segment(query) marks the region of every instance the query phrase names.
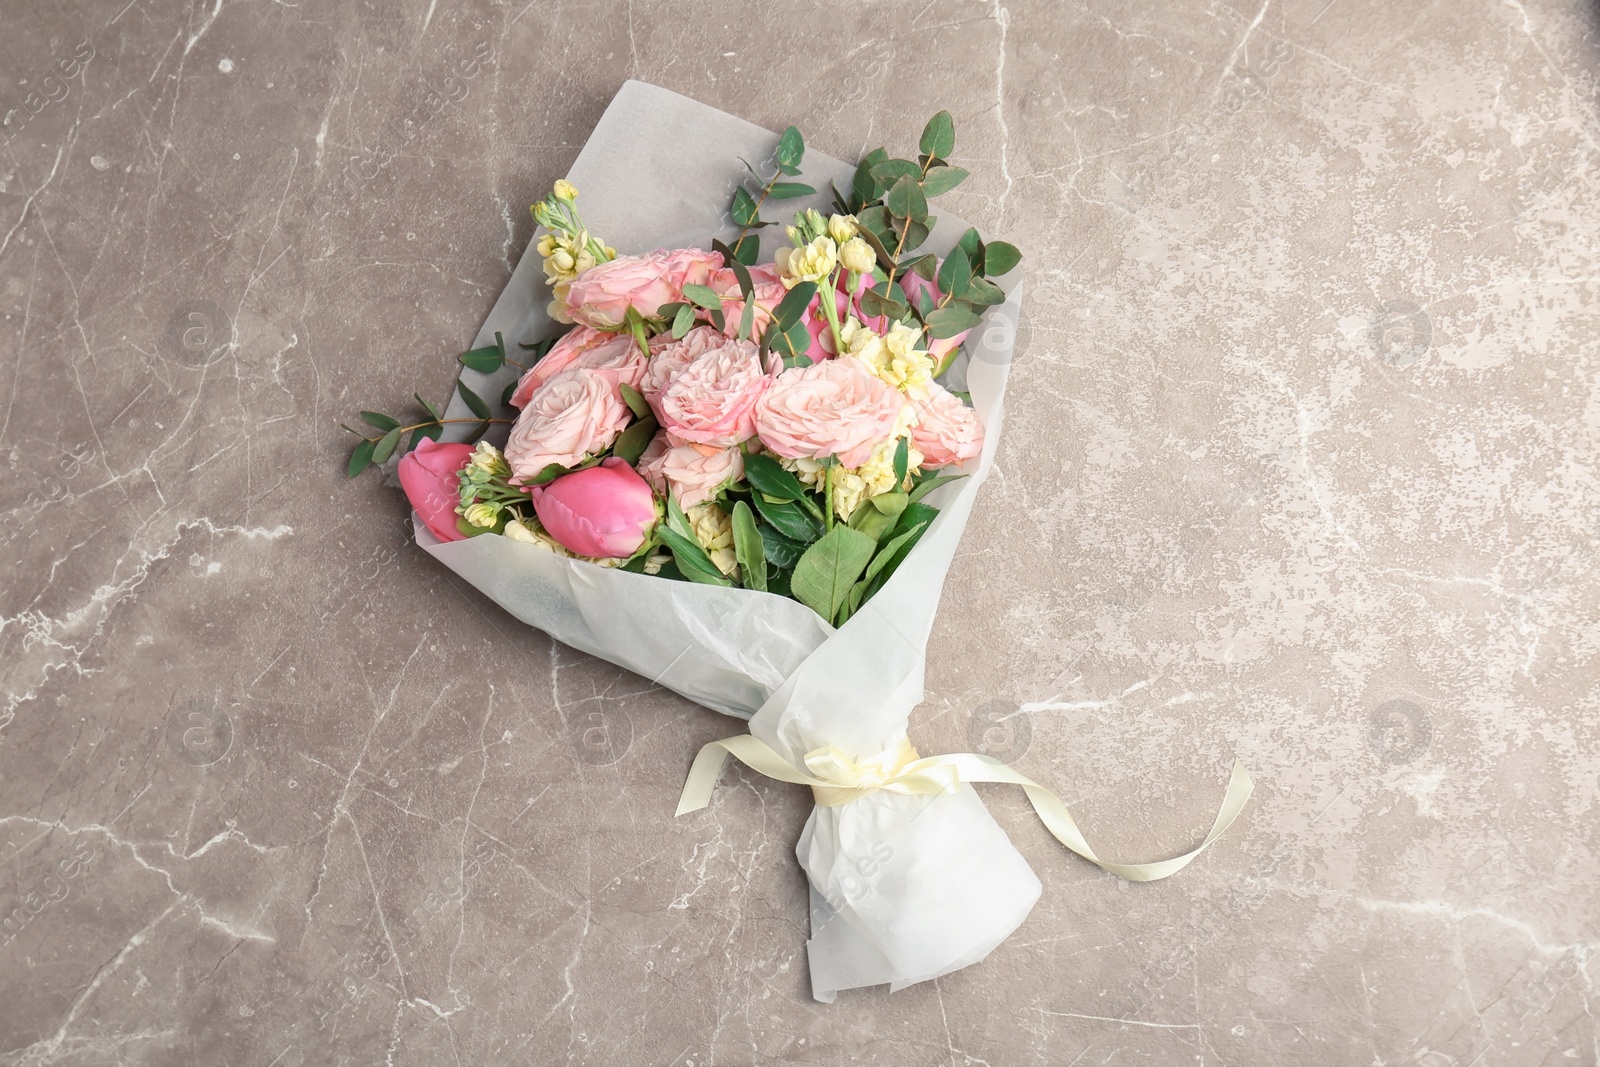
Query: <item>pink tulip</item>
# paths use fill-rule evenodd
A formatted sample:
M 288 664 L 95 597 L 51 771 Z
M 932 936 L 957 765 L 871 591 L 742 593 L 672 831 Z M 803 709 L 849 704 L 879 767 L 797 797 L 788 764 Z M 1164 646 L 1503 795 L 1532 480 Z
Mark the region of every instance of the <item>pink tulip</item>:
M 455 509 L 459 502 L 459 481 L 456 474 L 470 461 L 474 447 L 463 443 L 442 443 L 424 438 L 415 449 L 402 457 L 398 465 L 397 474 L 409 502 L 431 531 L 443 541 L 452 541 L 465 539 L 457 528 Z
M 555 541 L 577 555 L 595 558 L 629 558 L 643 545 L 658 520 L 659 512 L 653 492 L 645 480 L 623 460 L 612 456 L 598 465 L 560 476 L 547 485 L 531 488 L 534 509 L 545 530 Z

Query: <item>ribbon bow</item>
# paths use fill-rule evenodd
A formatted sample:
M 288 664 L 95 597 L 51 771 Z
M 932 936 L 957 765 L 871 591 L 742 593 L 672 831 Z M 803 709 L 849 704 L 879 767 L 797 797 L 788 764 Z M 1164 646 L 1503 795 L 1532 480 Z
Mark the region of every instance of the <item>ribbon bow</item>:
M 910 795 L 955 794 L 963 783 L 986 782 L 1014 784 L 1023 788 L 1038 817 L 1061 844 L 1106 871 L 1130 881 L 1154 881 L 1177 873 L 1226 832 L 1253 792 L 1253 780 L 1236 759 L 1222 803 L 1211 830 L 1201 844 L 1187 853 L 1165 860 L 1132 864 L 1106 862 L 1095 854 L 1058 795 L 994 758 L 972 753 L 958 753 L 922 758 L 905 737 L 892 749 L 858 760 L 831 745 L 804 754 L 805 771 L 796 768 L 756 737 L 746 734 L 707 743 L 695 757 L 681 794 L 677 816 L 707 807 L 726 759 L 730 755 L 768 778 L 810 786 L 819 806 L 839 806 L 878 790 Z

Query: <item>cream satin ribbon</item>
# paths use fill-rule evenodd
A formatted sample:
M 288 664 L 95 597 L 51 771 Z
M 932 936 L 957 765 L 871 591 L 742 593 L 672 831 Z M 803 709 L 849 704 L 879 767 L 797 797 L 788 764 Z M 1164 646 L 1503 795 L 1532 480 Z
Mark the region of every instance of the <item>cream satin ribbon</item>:
M 1148 882 L 1168 877 L 1185 867 L 1228 829 L 1253 792 L 1253 781 L 1237 759 L 1213 826 L 1199 847 L 1174 858 L 1130 865 L 1099 860 L 1059 797 L 1030 778 L 991 757 L 970 753 L 948 754 L 922 758 L 906 738 L 893 749 L 858 761 L 832 745 L 806 753 L 804 771 L 795 768 L 761 740 L 747 734 L 708 743 L 699 751 L 688 774 L 676 814 L 680 815 L 707 807 L 727 757 L 731 755 L 758 772 L 773 779 L 810 786 L 819 806 L 838 806 L 878 790 L 908 795 L 955 794 L 963 783 L 988 782 L 1013 784 L 1022 787 L 1043 824 L 1063 845 L 1108 872 L 1131 881 Z

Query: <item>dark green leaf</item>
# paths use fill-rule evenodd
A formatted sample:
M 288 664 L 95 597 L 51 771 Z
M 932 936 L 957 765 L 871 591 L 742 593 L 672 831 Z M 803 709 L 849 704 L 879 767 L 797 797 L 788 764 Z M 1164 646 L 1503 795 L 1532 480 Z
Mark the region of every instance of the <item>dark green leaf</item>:
M 792 473 L 782 468 L 776 459 L 764 452 L 745 457 L 745 477 L 753 489 L 768 496 L 793 501 L 808 500 L 809 494 Z
M 921 168 L 916 162 L 903 159 L 885 159 L 871 166 L 871 175 L 874 181 L 884 189 L 890 189 L 901 177 L 909 177 L 916 181 L 921 177 Z
M 799 167 L 803 161 L 805 147 L 802 135 L 798 128 L 792 125 L 785 129 L 779 140 L 773 157 L 778 167 Z
M 397 426 L 388 431 L 382 436 L 374 447 L 372 457 L 373 463 L 382 464 L 388 460 L 398 445 L 401 437 L 401 428 Z
M 981 317 L 964 308 L 951 305 L 934 311 L 927 316 L 926 323 L 930 337 L 939 339 L 950 338 L 973 328 L 981 322 Z
M 676 339 L 681 339 L 693 326 L 696 318 L 693 305 L 684 302 L 679 307 L 672 321 L 671 335 Z
M 685 514 L 675 498 L 669 494 L 666 503 L 666 526 L 680 534 L 678 535 L 694 540 L 692 530 Z
M 934 220 L 928 218 L 927 223 L 916 221 L 911 221 L 908 226 L 904 243 L 902 247 L 902 252 L 908 252 L 921 246 L 931 232 L 930 227 Z
M 969 288 L 965 296 L 968 301 L 979 306 L 991 306 L 1003 303 L 1007 295 L 995 284 L 979 277 L 975 277 L 970 280 Z
M 910 175 L 904 175 L 897 179 L 887 194 L 885 203 L 889 211 L 899 219 L 911 218 L 915 223 L 927 218 L 927 201 L 915 178 Z
M 474 444 L 484 436 L 491 427 L 491 420 L 485 419 L 474 426 L 465 439 L 465 443 Z
M 971 278 L 970 264 L 964 252 L 957 247 L 947 256 L 938 273 L 938 284 L 943 293 L 958 299 L 964 297 L 968 289 Z
M 370 440 L 364 440 L 357 444 L 352 453 L 347 466 L 347 477 L 352 478 L 357 476 L 371 464 L 376 441 Z
M 858 302 L 863 315 L 874 318 L 900 319 L 909 313 L 909 308 L 905 303 L 886 298 L 878 287 L 861 292 Z
M 773 184 L 769 192 L 770 198 L 776 200 L 790 199 L 816 194 L 816 189 L 808 184 L 793 182 L 778 182 Z
M 748 296 L 746 296 L 743 303 L 737 335 L 739 340 L 749 340 L 754 327 L 754 313 L 756 306 L 756 301 Z
M 724 264 L 734 273 L 742 296 L 748 298 L 753 290 L 753 281 L 745 263 L 740 262 L 733 250 L 720 240 L 713 240 L 713 250 L 723 256 Z
M 385 431 L 392 429 L 401 424 L 398 420 L 386 414 L 370 411 L 361 411 L 360 415 L 363 420 L 377 429 Z
M 636 421 L 619 435 L 612 449 L 613 454 L 634 466 L 656 432 L 657 424 L 654 416 L 647 416 Z
M 683 295 L 697 306 L 710 310 L 722 310 L 722 298 L 717 292 L 707 286 L 695 284 L 688 284 L 683 287 Z
M 871 537 L 844 525 L 838 525 L 807 549 L 795 566 L 791 581 L 792 595 L 831 623 L 847 600 L 852 586 L 868 565 L 876 549 L 876 541 Z
M 1020 250 L 1010 243 L 1002 241 L 993 241 L 986 245 L 984 251 L 984 274 L 990 277 L 1000 276 L 1009 272 L 1017 266 L 1021 258 Z
M 902 275 L 908 272 L 912 272 L 929 281 L 934 279 L 938 266 L 937 257 L 931 253 L 927 253 L 901 264 L 900 271 Z
M 800 508 L 797 504 L 788 503 L 774 503 L 758 492 L 751 495 L 756 509 L 770 526 L 784 537 L 803 546 L 814 542 L 823 532 L 823 524 Z
M 651 409 L 647 401 L 639 391 L 626 382 L 619 382 L 618 387 L 621 397 L 635 416 L 641 419 L 645 418 L 651 414 Z
M 961 479 L 967 475 L 946 475 L 930 477 L 916 485 L 909 495 L 910 502 L 914 504 L 918 503 L 935 489 L 943 485 Z
M 920 539 L 920 534 L 926 529 L 927 523 L 920 523 L 896 535 L 882 545 L 867 568 L 863 581 L 869 583 L 879 575 L 889 563 L 913 538 Z
M 758 527 L 763 543 L 763 548 L 766 560 L 776 568 L 791 568 L 807 547 L 806 542 L 792 539 L 779 532 L 775 526 L 764 523 Z M 794 507 L 791 505 L 775 505 L 782 507 Z
M 773 322 L 779 331 L 784 331 L 800 320 L 817 292 L 817 284 L 806 280 L 795 285 L 778 304 L 773 312 Z
M 467 351 L 458 356 L 459 362 L 470 369 L 483 373 L 493 373 L 501 368 L 504 358 L 504 350 L 498 345 L 490 345 Z
M 569 472 L 569 468 L 560 464 L 552 463 L 542 469 L 530 479 L 520 479 L 521 483 L 525 485 L 542 485 L 547 484 L 560 476 Z
M 417 401 L 428 413 L 434 420 L 443 419 L 443 413 L 439 408 L 429 401 L 421 397 L 420 394 L 414 393 L 414 397 Z
M 751 510 L 742 500 L 734 504 L 731 521 L 734 544 L 741 582 L 744 588 L 765 591 L 766 587 L 766 566 L 765 549 Z
M 858 210 L 881 197 L 886 186 L 875 179 L 872 174 L 873 167 L 887 160 L 887 154 L 883 148 L 874 150 L 861 160 L 855 172 L 852 183 L 852 190 Z
M 517 388 L 520 383 L 520 379 L 514 379 L 504 387 L 500 401 L 502 407 L 510 407 L 513 396 Z
M 980 235 L 976 228 L 968 228 L 956 244 L 967 256 L 970 264 L 980 264 L 983 259 L 983 246 Z
M 955 142 L 953 118 L 948 110 L 940 110 L 926 125 L 919 142 L 919 150 L 929 155 L 940 158 L 947 158 L 953 150 Z
M 958 167 L 942 166 L 934 166 L 929 169 L 921 184 L 924 195 L 931 198 L 945 193 L 957 187 L 970 173 L 966 170 Z
M 903 486 L 908 472 L 909 462 L 909 438 L 901 437 L 897 444 L 894 457 L 894 467 L 897 487 Z
M 753 196 L 741 185 L 735 191 L 730 208 L 730 212 L 734 222 L 741 227 L 753 227 L 758 220 L 757 205 Z
M 760 239 L 755 235 L 746 235 L 733 247 L 736 260 L 747 266 L 755 265 L 760 259 Z
M 457 379 L 457 390 L 472 413 L 482 420 L 490 418 L 490 410 L 482 398 L 467 386 L 464 381 Z

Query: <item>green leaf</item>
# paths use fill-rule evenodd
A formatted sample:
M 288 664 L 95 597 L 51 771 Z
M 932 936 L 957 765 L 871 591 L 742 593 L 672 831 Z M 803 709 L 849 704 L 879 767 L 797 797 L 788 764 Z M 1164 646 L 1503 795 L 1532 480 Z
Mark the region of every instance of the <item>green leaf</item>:
M 769 198 L 776 200 L 790 199 L 816 194 L 816 189 L 808 184 L 794 182 L 775 182 L 769 190 Z
M 934 220 L 929 218 L 926 222 L 913 220 L 909 224 L 902 251 L 908 252 L 921 246 L 927 239 L 931 231 L 930 227 Z
M 971 278 L 970 264 L 964 252 L 957 247 L 947 256 L 938 273 L 938 283 L 942 293 L 958 299 L 964 297 L 968 289 Z
M 347 477 L 352 478 L 357 476 L 371 464 L 376 440 L 362 440 L 354 449 L 347 465 Z
M 374 463 L 381 464 L 387 461 L 393 453 L 401 438 L 401 428 L 396 426 L 385 433 L 374 446 L 372 457 Z
M 874 178 L 872 172 L 873 167 L 888 160 L 885 149 L 879 148 L 874 150 L 862 159 L 856 169 L 852 182 L 852 191 L 858 209 L 880 198 L 884 192 L 885 186 Z
M 420 394 L 414 393 L 414 397 L 417 401 L 428 413 L 433 419 L 438 420 L 443 418 L 443 413 L 439 408 L 429 401 L 421 397 Z
M 490 409 L 480 396 L 473 391 L 462 381 L 458 379 L 457 384 L 457 390 L 472 413 L 481 419 L 490 419 Z
M 955 142 L 955 135 L 953 118 L 948 110 L 940 110 L 926 125 L 919 141 L 919 150 L 933 157 L 947 158 L 953 150 Z
M 500 401 L 501 407 L 510 407 L 512 399 L 520 382 L 520 379 L 514 379 L 508 382 L 501 395 Z
M 904 292 L 898 285 L 888 286 L 881 284 L 861 293 L 858 299 L 859 306 L 863 314 L 873 318 L 882 317 L 897 320 L 909 315 L 909 305 L 902 299 Z
M 800 320 L 816 293 L 818 288 L 815 282 L 805 281 L 797 284 L 790 290 L 774 309 L 772 319 L 774 325 L 781 333 Z
M 915 273 L 924 279 L 930 281 L 934 280 L 938 267 L 938 259 L 933 253 L 927 253 L 901 264 L 900 271 L 902 275 L 908 272 Z
M 910 177 L 915 181 L 921 177 L 921 167 L 911 160 L 887 158 L 871 166 L 871 175 L 875 182 L 885 189 L 890 189 L 901 177 Z
M 741 185 L 735 191 L 730 208 L 730 213 L 736 225 L 745 228 L 754 227 L 759 221 L 756 201 L 747 189 Z
M 833 528 L 807 550 L 796 564 L 791 579 L 791 590 L 794 597 L 811 608 L 831 623 L 847 600 L 852 586 L 868 565 L 876 549 L 876 540 L 843 524 Z
M 694 540 L 692 530 L 685 514 L 674 497 L 669 494 L 666 503 L 666 519 L 667 527 L 675 531 L 681 536 Z
M 981 317 L 966 309 L 952 305 L 934 311 L 927 316 L 926 323 L 930 337 L 941 339 L 953 337 L 980 324 Z
M 945 475 L 928 478 L 915 486 L 909 495 L 909 500 L 914 504 L 919 502 L 935 489 L 945 484 L 964 478 L 967 475 Z
M 898 492 L 879 495 L 868 499 L 852 513 L 849 522 L 850 526 L 880 541 L 890 530 L 909 502 L 905 493 Z
M 499 370 L 504 360 L 504 349 L 499 345 L 490 345 L 467 351 L 458 355 L 458 360 L 462 365 L 481 373 L 492 373 Z
M 672 321 L 671 335 L 676 339 L 680 339 L 692 328 L 696 318 L 693 305 L 684 302 L 679 307 Z
M 704 285 L 688 284 L 683 287 L 683 295 L 697 306 L 710 310 L 722 310 L 722 298 L 716 291 Z
M 435 422 L 416 428 L 412 433 L 407 444 L 406 451 L 414 450 L 423 439 L 439 440 L 443 431 L 443 426 Z
M 1007 295 L 997 285 L 980 277 L 972 277 L 965 297 L 970 303 L 982 306 L 992 306 L 1004 303 Z
M 909 438 L 901 437 L 897 444 L 893 461 L 897 487 L 903 486 L 908 472 L 909 458 Z
M 763 549 L 767 562 L 776 568 L 782 569 L 792 567 L 806 549 L 808 542 L 792 539 L 779 532 L 775 526 L 764 523 L 757 528 L 763 541 Z M 786 508 L 793 505 L 778 505 Z
M 752 235 L 747 235 L 734 246 L 734 253 L 737 261 L 747 266 L 755 265 L 760 259 L 760 242 L 759 237 Z
M 637 420 L 619 435 L 611 450 L 614 455 L 625 460 L 629 465 L 635 465 L 657 430 L 657 422 L 653 415 L 648 415 Z
M 748 298 L 753 290 L 753 281 L 746 264 L 739 260 L 733 250 L 720 240 L 713 240 L 713 250 L 722 256 L 725 264 L 735 275 L 742 296 Z
M 400 424 L 399 420 L 382 413 L 370 411 L 361 411 L 360 415 L 363 420 L 377 429 L 385 431 L 392 429 Z
M 741 582 L 744 588 L 766 591 L 766 566 L 765 549 L 750 507 L 742 501 L 734 504 L 731 520 L 734 544 Z
M 569 473 L 569 468 L 557 463 L 550 463 L 530 479 L 519 479 L 525 485 L 542 485 L 547 484 L 563 474 Z
M 868 567 L 863 580 L 863 584 L 869 583 L 878 576 L 902 548 L 913 538 L 920 539 L 920 534 L 926 529 L 927 523 L 919 523 L 911 528 L 893 537 L 881 546 Z
M 984 251 L 984 274 L 990 277 L 1000 276 L 1009 272 L 1017 266 L 1021 258 L 1020 250 L 1010 243 L 1002 241 L 993 241 L 986 245 Z
M 652 410 L 647 401 L 639 391 L 626 382 L 619 382 L 618 386 L 620 395 L 629 408 L 637 418 L 642 419 L 650 416 Z
M 978 265 L 982 263 L 983 257 L 983 246 L 979 232 L 976 228 L 968 228 L 956 244 L 966 255 L 970 264 Z
M 664 543 L 671 551 L 684 577 L 693 582 L 728 587 L 733 585 L 732 581 L 723 576 L 693 537 L 684 535 L 669 526 L 658 527 L 658 533 Z
M 802 163 L 805 149 L 803 137 L 798 128 L 792 125 L 784 130 L 775 149 L 774 160 L 779 167 L 798 167 Z
M 764 452 L 745 457 L 745 478 L 755 490 L 768 496 L 790 501 L 800 501 L 809 499 L 809 494 L 792 473 L 786 470 L 771 456 Z
M 910 175 L 904 175 L 897 179 L 887 194 L 885 203 L 889 211 L 899 219 L 911 218 L 914 223 L 927 218 L 927 201 L 915 178 Z
M 942 166 L 934 166 L 929 168 L 921 184 L 924 195 L 931 198 L 945 193 L 957 187 L 970 173 L 966 170 L 958 167 Z
M 754 327 L 754 313 L 756 305 L 756 301 L 747 295 L 743 303 L 737 335 L 739 340 L 749 340 Z
M 751 496 L 755 507 L 767 524 L 785 538 L 803 547 L 812 543 L 822 535 L 823 524 L 796 504 L 790 503 L 774 503 L 758 492 Z

